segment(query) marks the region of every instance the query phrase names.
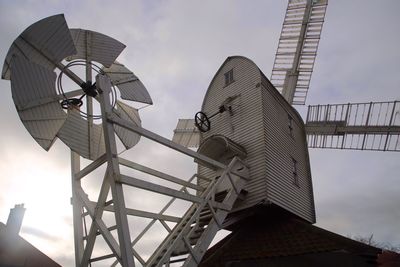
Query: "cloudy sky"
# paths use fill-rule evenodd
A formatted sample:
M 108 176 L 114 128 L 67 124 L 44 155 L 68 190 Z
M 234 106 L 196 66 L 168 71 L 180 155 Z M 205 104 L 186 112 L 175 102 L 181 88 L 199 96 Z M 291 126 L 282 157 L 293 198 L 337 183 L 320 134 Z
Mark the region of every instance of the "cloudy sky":
M 82 28 L 97 31 L 112 36 L 128 46 L 118 59 L 138 75 L 146 86 L 154 101 L 154 106 L 141 110 L 142 126 L 170 139 L 178 118 L 191 118 L 199 109 L 209 82 L 226 57 L 233 55 L 243 55 L 253 60 L 269 78 L 271 72 L 274 56 L 287 3 L 286 1 L 128 1 L 12 1 L 0 0 L 0 60 L 4 59 L 11 43 L 26 27 L 40 19 L 55 14 L 64 13 L 70 28 Z M 398 47 L 400 41 L 399 18 L 400 4 L 399 0 L 330 0 L 307 104 L 319 104 L 400 100 L 400 53 Z M 35 143 L 18 118 L 11 96 L 9 81 L 0 80 L 1 135 L 0 142 L 0 189 L 0 221 L 6 222 L 9 211 L 15 204 L 24 203 L 27 209 L 21 235 L 62 265 L 71 266 L 73 261 L 73 242 L 69 152 L 59 140 L 48 153 Z M 317 214 L 317 225 L 343 235 L 366 236 L 373 234 L 376 241 L 400 244 L 399 222 L 400 218 L 400 153 L 356 151 L 311 150 L 310 154 Z M 170 152 L 159 149 L 147 149 L 147 143 L 143 141 L 125 155 L 148 164 L 155 154 L 161 159 L 169 157 Z M 157 167 L 180 174 L 187 174 L 195 168 L 191 161 L 174 156 L 174 163 L 157 163 Z M 158 204 L 146 199 L 149 206 Z

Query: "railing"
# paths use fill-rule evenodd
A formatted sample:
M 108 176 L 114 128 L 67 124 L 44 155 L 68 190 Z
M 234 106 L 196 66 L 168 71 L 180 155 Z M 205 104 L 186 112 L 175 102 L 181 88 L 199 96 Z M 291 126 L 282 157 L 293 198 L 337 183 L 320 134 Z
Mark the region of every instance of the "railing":
M 129 208 L 125 209 L 128 215 L 152 219 L 138 236 L 131 242 L 134 258 L 144 266 L 162 266 L 172 264 L 171 257 L 175 256 L 177 250 L 182 245 L 187 251 L 186 256 L 183 260 L 185 266 L 193 266 L 199 263 L 209 244 L 224 220 L 248 178 L 245 165 L 238 158 L 234 158 L 228 166 L 180 145 L 130 122 L 121 119 L 113 115 L 109 115 L 108 121 L 137 133 L 146 138 L 193 158 L 199 163 L 216 170 L 220 169 L 224 170 L 222 176 L 210 179 L 196 175 L 192 176 L 189 180 L 181 179 L 134 162 L 118 157 L 118 164 L 128 168 L 184 187 L 179 190 L 164 186 L 153 182 L 126 175 L 121 174 L 120 183 L 136 188 L 171 197 L 171 199 L 161 211 L 157 213 Z M 137 250 L 135 246 L 156 222 L 160 222 L 168 234 L 150 258 L 143 257 Z M 191 202 L 191 206 L 182 218 L 164 214 L 176 200 Z M 231 189 L 222 202 L 214 200 L 217 188 L 227 178 L 231 183 Z M 200 226 L 200 214 L 206 210 L 210 210 L 212 215 L 207 225 Z M 209 181 L 207 188 L 199 186 L 195 179 L 204 179 Z M 107 206 L 105 210 L 112 211 L 112 206 Z M 205 231 L 199 237 L 199 230 Z M 238 177 L 239 181 L 235 182 L 234 177 Z M 115 261 L 112 266 L 116 265 L 119 261 Z M 172 227 L 166 223 L 176 225 Z M 239 169 L 236 164 L 242 165 Z M 99 165 L 93 162 L 93 166 Z M 109 255 L 111 258 L 115 253 Z M 195 239 L 196 243 L 192 244 Z
M 248 178 L 246 174 L 242 175 L 237 173 L 238 163 L 242 171 L 246 168 L 239 158 L 235 157 L 220 177 L 212 180 L 206 189 L 202 192 L 201 197 L 204 200 L 200 203 L 194 203 L 185 214 L 180 221 L 172 230 L 149 260 L 146 266 L 163 266 L 165 263 L 168 267 L 171 257 L 179 255 L 187 255 L 181 260 L 185 262 L 183 266 L 197 266 L 216 233 L 222 226 L 224 220 L 228 213 L 232 208 L 235 201 L 240 193 Z M 230 182 L 230 188 L 224 198 L 221 202 L 214 200 L 217 193 L 217 189 L 227 178 Z M 201 215 L 206 210 L 210 210 L 210 215 L 207 223 L 203 223 Z M 236 174 L 240 180 L 235 181 L 232 176 Z

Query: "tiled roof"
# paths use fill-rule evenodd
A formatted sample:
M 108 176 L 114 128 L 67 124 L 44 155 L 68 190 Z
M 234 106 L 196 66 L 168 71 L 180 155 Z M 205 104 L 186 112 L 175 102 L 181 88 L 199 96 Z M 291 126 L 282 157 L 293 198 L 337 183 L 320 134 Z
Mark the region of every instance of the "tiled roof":
M 381 267 L 400 267 L 400 254 L 395 252 L 389 251 L 384 251 L 383 253 L 379 255 L 378 260 L 378 265 Z
M 342 251 L 351 254 L 368 257 L 375 261 L 377 255 L 381 250 L 350 239 L 317 227 L 279 209 L 264 209 L 240 223 L 234 228 L 233 232 L 207 251 L 200 266 L 202 267 L 211 266 L 224 266 L 221 264 L 231 261 L 239 261 L 259 259 L 263 259 L 329 252 Z
M 0 266 L 25 267 L 62 267 L 54 261 L 36 248 L 24 239 L 18 235 L 13 234 L 9 232 L 6 226 L 2 223 L 0 223 Z

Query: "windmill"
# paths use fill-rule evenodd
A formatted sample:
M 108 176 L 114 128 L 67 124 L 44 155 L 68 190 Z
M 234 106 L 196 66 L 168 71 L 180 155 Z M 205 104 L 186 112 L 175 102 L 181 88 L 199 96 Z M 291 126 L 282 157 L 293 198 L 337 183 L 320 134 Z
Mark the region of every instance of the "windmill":
M 23 31 L 11 45 L 3 65 L 2 78 L 11 81 L 12 96 L 19 116 L 26 129 L 43 149 L 49 150 L 58 137 L 71 151 L 72 197 L 76 266 L 88 266 L 97 262 L 112 259 L 111 265 L 134 266 L 138 264 L 145 266 L 159 266 L 168 265 L 172 262 L 183 262 L 184 266 L 197 266 L 213 238 L 225 219 L 249 178 L 247 165 L 237 156 L 225 164 L 186 148 L 141 127 L 138 110 L 121 100 L 152 104 L 152 99 L 141 81 L 129 69 L 115 60 L 126 46 L 105 34 L 82 29 L 69 29 L 63 15 L 55 15 L 36 22 Z M 199 164 L 220 172 L 220 177 L 207 178 L 196 174 L 187 179 L 178 178 L 121 157 L 115 135 L 120 139 L 124 149 L 130 149 L 138 143 L 141 136 L 195 159 Z M 170 198 L 160 212 L 127 207 L 124 192 L 128 187 L 148 191 Z M 137 252 L 137 243 L 144 238 L 155 223 L 160 223 L 168 234 L 160 239 L 158 248 L 150 255 Z M 82 185 L 89 174 L 102 171 L 101 186 L 96 195 L 97 201 L 92 200 Z M 151 219 L 141 232 L 132 237 L 128 217 Z M 180 199 L 191 204 L 180 217 L 169 215 L 167 210 Z M 109 252 L 102 251 L 100 255 L 93 255 L 94 248 L 99 239 L 106 243 Z M 147 175 L 139 178 L 122 170 L 122 167 Z M 105 212 L 113 214 L 113 220 L 106 220 Z M 204 179 L 208 184 L 202 187 L 197 182 Z M 89 164 L 82 165 L 82 158 L 88 159 Z M 216 196 L 222 187 L 225 194 Z M 169 181 L 168 187 L 159 181 Z M 77 71 L 75 67 L 83 67 L 83 71 Z M 65 83 L 65 76 L 70 79 L 70 83 Z
M 308 147 L 315 148 L 326 148 L 381 151 L 400 151 L 400 116 L 400 104 L 396 101 L 389 101 L 385 102 L 354 103 L 314 105 L 308 107 L 308 112 L 306 116 L 305 130 Z M 305 105 L 317 51 L 328 2 L 327 0 L 311 1 L 305 1 L 289 0 L 283 24 L 270 80 L 273 85 L 282 95 L 290 105 Z M 217 133 L 211 129 L 219 126 L 220 122 L 216 117 L 217 113 L 221 117 L 226 109 L 232 109 L 233 106 L 220 103 L 214 110 L 204 110 L 208 103 L 204 100 L 201 111 L 196 114 L 194 119 L 180 119 L 174 131 L 173 141 L 189 147 L 197 147 L 209 137 L 209 132 Z M 219 79 L 225 79 L 222 88 L 226 87 L 235 80 L 235 73 L 240 72 L 232 67 Z M 289 115 L 287 125 L 291 132 L 293 122 Z M 233 58 L 228 58 L 220 68 L 225 68 L 226 62 Z M 208 90 L 213 86 L 213 80 Z
M 89 201 L 84 195 L 80 190 L 79 195 L 74 199 L 79 203 L 73 203 L 79 207 L 76 210 L 77 218 L 74 222 L 79 226 L 74 229 L 83 229 L 78 225 L 83 223 L 78 219 L 84 216 L 92 217 L 96 225 L 95 226 L 93 231 L 96 231 L 95 235 L 88 236 L 92 239 L 96 235 L 103 236 L 109 242 L 109 246 L 113 248 L 113 252 L 110 254 L 105 254 L 96 258 L 91 257 L 89 252 L 87 252 L 89 247 L 84 243 L 89 238 L 82 233 L 74 235 L 78 241 L 77 244 L 77 264 L 82 262 L 82 246 L 84 246 L 84 252 L 85 258 L 87 262 L 94 262 L 102 260 L 108 258 L 115 258 L 119 261 L 122 261 L 122 256 L 117 252 L 121 252 L 121 246 L 120 242 L 114 242 L 117 238 L 112 238 L 109 233 L 116 229 L 124 228 L 116 225 L 108 226 L 109 229 L 105 229 L 104 225 L 102 225 L 101 214 L 96 215 L 98 216 L 93 216 L 93 211 L 100 210 L 100 213 L 102 209 L 109 211 L 114 209 L 113 202 L 114 200 L 109 199 L 105 202 L 97 201 L 97 205 L 93 210 L 93 201 Z M 130 123 L 126 123 L 125 121 L 119 120 L 115 118 L 111 119 L 109 118 L 110 121 L 105 122 L 102 126 L 109 124 L 111 120 L 114 125 L 118 123 L 124 126 L 123 129 L 129 129 L 141 135 L 151 139 L 168 146 L 175 148 L 184 153 L 188 154 L 192 156 L 200 163 L 202 163 L 207 166 L 215 166 L 213 167 L 223 169 L 227 166 L 200 154 L 197 154 L 190 150 L 186 150 L 179 146 L 174 145 L 161 137 L 147 131 Z M 134 163 L 130 162 L 119 157 L 118 160 L 120 164 L 126 164 L 123 166 L 128 166 L 142 170 L 144 170 L 148 173 L 160 176 L 164 179 L 178 181 L 178 185 L 187 186 L 192 189 L 198 190 L 202 190 L 204 188 L 195 183 L 193 184 L 187 184 L 186 181 L 179 181 L 170 176 L 161 173 L 156 171 Z M 77 159 L 75 157 L 74 164 L 75 168 L 74 173 L 75 178 L 82 179 L 85 174 L 96 167 L 96 165 L 100 165 L 102 160 L 96 157 L 96 156 L 96 153 L 89 154 L 91 153 L 86 153 L 87 157 L 95 160 L 92 165 L 86 167 L 80 170 Z M 180 222 L 180 218 L 169 217 L 163 214 L 153 213 L 146 213 L 146 217 L 147 216 L 153 220 L 161 222 Z M 214 217 L 214 212 L 217 216 L 218 211 L 218 207 L 225 211 L 227 210 L 226 206 L 210 201 L 212 207 L 203 210 L 202 218 L 210 218 L 210 212 Z M 132 242 L 134 248 L 132 252 L 135 259 L 144 265 L 151 266 L 151 264 L 159 264 L 155 262 L 158 256 L 148 260 L 144 259 L 135 250 L 135 239 Z M 198 203 L 204 204 L 203 198 L 196 198 L 198 194 L 189 196 L 185 193 L 173 191 L 166 192 L 171 195 L 178 196 L 181 198 L 189 199 Z M 139 183 L 141 188 L 147 188 L 152 190 L 161 191 L 167 189 L 152 185 L 135 180 L 129 179 L 129 184 L 133 185 L 132 181 L 135 181 L 135 186 L 139 186 Z M 224 116 L 230 112 L 229 106 L 234 107 L 234 102 L 240 99 L 238 97 L 234 99 L 231 99 L 226 98 L 221 102 L 228 101 L 224 103 L 227 107 L 225 111 L 222 112 Z M 243 147 L 237 146 L 235 147 L 235 143 L 230 143 L 230 149 L 239 156 L 246 157 Z M 181 242 L 175 242 L 176 246 L 172 250 L 176 252 L 176 247 L 190 247 L 186 244 L 193 242 L 192 240 L 186 241 L 185 242 L 181 234 L 178 240 Z M 67 94 L 68 97 L 66 100 L 63 95 L 58 95 L 59 101 L 67 100 L 64 104 L 75 106 L 74 102 L 77 103 L 81 103 L 74 100 L 68 101 L 67 99 L 71 99 L 76 96 Z M 144 213 L 137 210 L 127 209 L 125 210 L 128 215 L 138 216 L 139 214 L 143 215 Z M 172 255 L 171 250 L 169 251 L 169 255 L 162 250 L 158 250 L 159 255 L 167 255 L 167 257 L 161 256 L 165 259 Z M 197 255 L 195 260 L 199 260 L 201 254 L 195 254 L 196 248 L 188 254 L 192 255 Z M 223 183 L 216 188 L 223 189 L 219 191 L 225 191 L 227 185 Z M 78 96 L 83 94 L 82 93 L 83 88 L 76 92 Z M 229 143 L 230 141 L 221 137 L 219 140 L 225 141 Z M 99 82 L 95 84 L 100 86 L 102 78 L 101 79 L 99 75 Z M 121 253 L 121 254 L 130 255 L 130 251 Z M 168 247 L 168 243 L 164 243 L 163 248 Z M 127 179 L 123 179 L 126 186 L 128 183 Z M 84 205 L 84 211 L 81 211 L 80 206 Z M 212 110 L 212 113 L 219 112 L 219 108 L 218 110 Z M 98 88 L 107 90 L 108 86 L 107 84 L 104 88 Z M 203 120 L 205 119 L 200 114 L 199 118 Z M 240 187 L 236 187 L 236 191 L 240 191 Z M 237 168 L 238 170 L 246 167 L 240 166 L 242 167 Z M 211 194 L 211 200 L 214 195 L 215 198 L 215 194 Z M 242 195 L 241 198 L 245 198 L 247 196 Z M 81 83 L 78 83 L 78 86 L 81 87 Z M 206 180 L 208 177 L 202 177 Z M 75 108 L 71 110 L 72 113 L 75 109 Z M 89 124 L 89 122 L 85 122 L 85 124 Z M 74 185 L 79 189 L 78 185 Z M 104 204 L 104 208 L 100 205 Z M 208 215 L 204 215 L 207 211 Z M 189 246 L 193 249 L 193 245 Z M 90 115 L 89 118 L 87 121 L 90 121 Z M 216 144 L 219 144 L 217 139 Z M 189 250 L 186 249 L 186 254 Z M 213 207 L 215 209 L 213 214 Z M 110 75 L 107 76 L 111 79 Z M 229 180 L 228 176 L 225 177 Z M 129 92 L 135 92 L 134 90 Z M 97 155 L 103 155 L 99 153 Z M 245 174 L 240 176 L 246 176 Z M 196 217 L 200 219 L 200 216 Z M 173 239 L 168 241 L 174 241 Z M 180 254 L 184 254 L 181 251 Z M 95 98 L 100 98 L 96 96 Z M 217 218 L 222 218 L 218 216 Z M 185 251 L 183 248 L 182 251 Z M 235 112 L 234 110 L 231 112 Z M 216 190 L 215 188 L 212 190 Z M 210 239 L 209 237 L 206 239 Z M 72 74 L 69 75 L 73 76 Z M 104 78 L 106 80 L 108 79 Z
M 308 107 L 308 112 L 306 116 L 306 127 L 308 146 L 314 148 L 327 148 L 382 151 L 399 151 L 399 106 L 398 101 L 388 101 L 386 102 L 352 103 L 338 104 L 314 105 Z M 291 105 L 304 105 L 307 97 L 325 15 L 328 2 L 324 0 L 314 1 L 294 1 L 289 1 L 283 24 L 270 80 L 275 87 Z M 183 119 L 178 122 L 173 140 L 189 147 L 198 147 L 200 139 L 198 133 L 203 131 L 202 127 L 192 127 L 199 124 L 195 119 Z M 214 114 L 206 118 L 203 113 L 198 115 L 203 115 L 196 120 L 203 121 L 209 124 L 209 120 Z
M 245 58 L 235 56 L 227 58 L 215 75 L 208 88 L 200 111 L 191 119 L 180 119 L 174 131 L 173 141 L 189 147 L 199 147 L 197 151 L 220 161 L 228 160 L 232 155 L 238 156 L 245 155 L 244 159 L 249 166 L 251 179 L 245 187 L 246 196 L 242 201 L 238 201 L 226 221 L 226 228 L 231 223 L 239 222 L 245 216 L 251 216 L 252 209 L 261 203 L 275 205 L 311 223 L 315 223 L 315 216 L 312 187 L 309 165 L 307 147 L 383 151 L 400 151 L 400 109 L 398 101 L 317 105 L 309 106 L 305 124 L 291 105 L 305 105 L 328 1 L 301 1 L 289 0 L 274 63 L 270 82 L 254 63 Z M 200 165 L 197 172 L 204 176 L 219 175 L 205 170 Z M 299 153 L 302 148 L 304 154 Z M 218 141 L 225 138 L 224 142 Z
M 339 104 L 313 105 L 308 107 L 308 112 L 306 118 L 306 130 L 309 147 L 318 148 L 329 148 L 363 150 L 390 151 L 400 151 L 398 120 L 399 105 L 397 101 L 389 101 L 387 102 L 353 103 Z M 272 71 L 271 81 L 290 104 L 299 105 L 304 105 L 306 100 L 316 56 L 321 32 L 328 1 L 289 1 Z

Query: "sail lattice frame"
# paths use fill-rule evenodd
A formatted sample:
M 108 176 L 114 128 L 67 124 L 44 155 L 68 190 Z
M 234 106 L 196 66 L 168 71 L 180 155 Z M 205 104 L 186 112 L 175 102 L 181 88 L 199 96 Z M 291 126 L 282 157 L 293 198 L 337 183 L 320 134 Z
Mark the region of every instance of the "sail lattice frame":
M 271 81 L 274 85 L 283 95 L 290 104 L 301 105 L 305 104 L 316 57 L 321 33 L 326 11 L 328 0 L 289 0 L 288 6 L 282 28 L 275 59 L 271 76 Z
M 308 107 L 306 126 L 307 139 L 309 147 L 314 148 L 325 148 L 382 151 L 400 151 L 400 101 L 385 102 L 354 103 L 342 104 L 316 105 Z

